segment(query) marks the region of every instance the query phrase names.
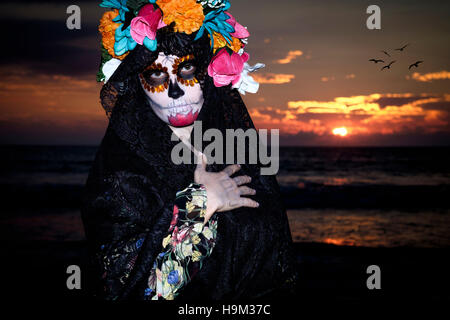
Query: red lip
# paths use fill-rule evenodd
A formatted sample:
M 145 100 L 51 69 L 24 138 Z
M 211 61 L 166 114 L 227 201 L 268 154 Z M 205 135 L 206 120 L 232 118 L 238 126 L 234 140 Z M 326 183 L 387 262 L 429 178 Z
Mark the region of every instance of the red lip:
M 181 127 L 189 125 L 193 123 L 196 119 L 198 115 L 198 109 L 195 113 L 189 112 L 186 114 L 177 114 L 174 116 L 169 116 L 168 118 L 170 125 L 174 126 L 175 127 Z

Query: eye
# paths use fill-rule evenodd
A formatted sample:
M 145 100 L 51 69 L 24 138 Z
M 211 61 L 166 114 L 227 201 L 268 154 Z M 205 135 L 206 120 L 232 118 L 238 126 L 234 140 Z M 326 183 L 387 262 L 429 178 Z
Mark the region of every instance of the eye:
M 178 71 L 178 75 L 182 78 L 186 80 L 189 80 L 194 78 L 195 70 L 196 72 L 196 67 L 194 63 L 192 62 L 187 62 L 185 63 L 179 67 Z
M 195 70 L 195 66 L 191 63 L 188 63 L 183 66 L 181 71 L 188 72 L 193 71 L 191 70 Z
M 165 77 L 165 73 L 159 70 L 158 71 L 154 71 L 150 76 L 154 79 L 160 79 L 164 77 Z
M 169 77 L 168 73 L 166 71 L 158 69 L 151 69 L 146 71 L 142 74 L 147 83 L 152 86 L 157 86 L 165 83 Z

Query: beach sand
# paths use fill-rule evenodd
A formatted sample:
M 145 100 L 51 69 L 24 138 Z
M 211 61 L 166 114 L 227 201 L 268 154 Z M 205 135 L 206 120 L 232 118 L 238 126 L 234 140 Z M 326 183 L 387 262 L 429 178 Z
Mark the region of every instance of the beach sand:
M 295 298 L 299 301 L 329 299 L 351 302 L 370 301 L 377 299 L 392 301 L 400 299 L 445 299 L 450 301 L 450 274 L 449 249 L 445 247 L 432 248 L 405 246 L 387 247 L 378 242 L 376 246 L 360 246 L 362 242 L 371 244 L 367 235 L 354 238 L 355 242 L 349 242 L 345 220 L 355 219 L 353 215 L 339 213 L 322 215 L 318 212 L 303 211 L 299 212 L 290 210 L 288 214 L 290 219 L 291 229 L 307 231 L 315 226 L 315 220 L 319 219 L 320 224 L 334 226 L 328 234 L 324 228 L 310 234 L 298 234 L 293 231 L 294 245 L 300 277 Z M 3 288 L 7 288 L 10 297 L 16 299 L 26 299 L 31 295 L 36 299 L 74 301 L 89 301 L 87 286 L 87 246 L 78 210 L 39 211 L 39 215 L 20 214 L 16 212 L 1 220 L 0 236 L 6 255 L 2 261 Z M 82 290 L 68 290 L 66 286 L 67 275 L 66 270 L 69 265 L 79 265 L 82 273 Z M 381 271 L 381 290 L 368 290 L 366 283 L 368 277 L 367 268 L 371 265 L 378 265 Z M 316 242 L 305 242 L 312 235 L 322 235 L 315 238 Z M 347 242 L 334 243 L 329 240 L 339 240 L 341 235 Z M 360 234 L 351 229 L 350 235 Z M 294 227 L 300 222 L 301 228 Z M 301 213 L 302 219 L 297 218 Z
M 325 299 L 349 302 L 370 301 L 374 299 L 392 302 L 399 299 L 444 300 L 450 301 L 449 289 L 450 283 L 448 249 L 430 248 L 373 248 L 302 242 L 294 244 L 300 278 L 295 299 L 300 302 Z M 31 299 L 42 299 L 48 301 L 89 301 L 86 272 L 87 268 L 87 250 L 85 241 L 42 241 L 18 242 L 5 245 L 6 258 L 2 262 L 3 288 L 7 290 L 10 298 L 23 300 Z M 66 270 L 69 265 L 77 265 L 81 267 L 82 290 L 68 290 L 66 286 L 67 275 Z M 366 271 L 369 265 L 379 265 L 381 272 L 381 290 L 369 290 L 366 285 L 366 280 L 370 276 Z

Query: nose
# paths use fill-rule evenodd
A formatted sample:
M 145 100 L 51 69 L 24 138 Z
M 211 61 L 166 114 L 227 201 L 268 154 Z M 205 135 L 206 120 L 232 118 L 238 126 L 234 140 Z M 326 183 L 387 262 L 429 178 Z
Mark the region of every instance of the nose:
M 174 99 L 177 99 L 184 95 L 184 91 L 180 88 L 177 82 L 175 80 L 175 83 L 170 80 L 169 87 L 168 96 Z

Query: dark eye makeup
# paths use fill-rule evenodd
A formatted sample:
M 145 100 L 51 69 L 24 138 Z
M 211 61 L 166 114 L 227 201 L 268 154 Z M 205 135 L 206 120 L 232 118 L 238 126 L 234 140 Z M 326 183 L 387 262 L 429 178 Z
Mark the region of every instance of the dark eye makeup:
M 168 88 L 169 81 L 170 79 L 167 67 L 163 67 L 160 63 L 154 63 L 149 66 L 139 75 L 141 82 L 147 90 L 154 92 L 161 92 Z M 195 76 L 197 70 L 194 55 L 188 55 L 183 57 L 175 59 L 172 69 L 172 73 L 177 76 L 177 81 L 186 86 L 194 86 L 198 81 Z
M 178 69 L 177 76 L 185 80 L 190 80 L 194 78 L 196 70 L 195 61 L 193 60 L 189 60 L 181 63 L 178 67 Z
M 169 77 L 169 73 L 168 75 L 167 70 L 165 67 L 166 70 L 162 69 L 150 69 L 143 72 L 142 74 L 147 83 L 152 86 L 156 86 L 164 84 L 168 79 Z

